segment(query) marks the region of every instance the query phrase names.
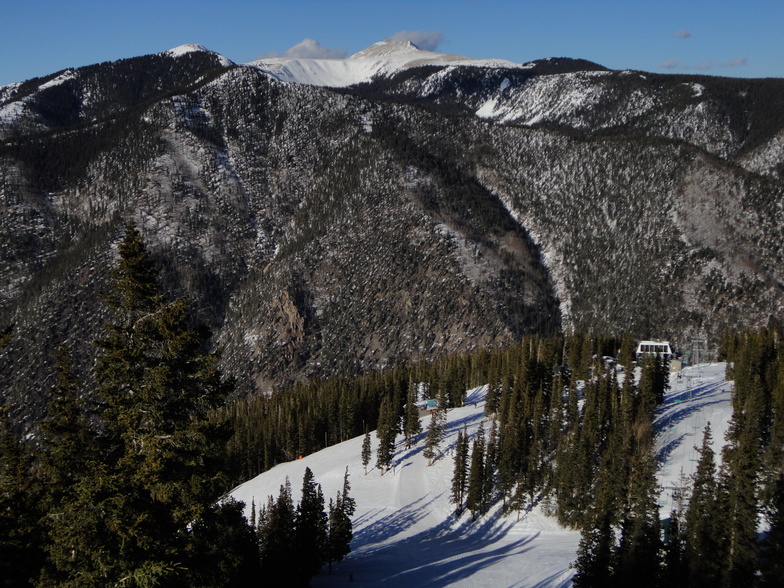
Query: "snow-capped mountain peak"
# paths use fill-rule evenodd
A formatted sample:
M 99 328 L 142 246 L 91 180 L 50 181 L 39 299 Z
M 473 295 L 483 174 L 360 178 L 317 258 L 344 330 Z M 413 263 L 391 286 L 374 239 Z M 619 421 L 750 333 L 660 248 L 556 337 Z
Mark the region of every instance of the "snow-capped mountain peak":
M 390 39 L 378 42 L 348 57 L 348 59 L 355 59 L 376 58 L 384 56 L 393 55 L 404 53 L 410 54 L 415 53 L 430 53 L 420 49 L 420 48 L 410 41 L 397 41 Z
M 319 86 L 344 87 L 370 81 L 375 78 L 389 76 L 408 68 L 427 66 L 461 66 L 495 68 L 527 68 L 531 65 L 521 65 L 506 60 L 494 59 L 473 59 L 458 55 L 438 53 L 422 50 L 409 41 L 396 41 L 391 39 L 376 43 L 344 59 L 321 59 L 277 57 L 263 59 L 246 64 L 262 70 L 281 81 Z
M 188 44 L 183 44 L 164 52 L 164 54 L 176 57 L 195 52 L 204 52 L 216 55 L 220 58 L 221 64 L 227 67 L 233 65 L 233 62 L 224 56 L 212 51 L 200 44 L 194 43 L 190 43 Z

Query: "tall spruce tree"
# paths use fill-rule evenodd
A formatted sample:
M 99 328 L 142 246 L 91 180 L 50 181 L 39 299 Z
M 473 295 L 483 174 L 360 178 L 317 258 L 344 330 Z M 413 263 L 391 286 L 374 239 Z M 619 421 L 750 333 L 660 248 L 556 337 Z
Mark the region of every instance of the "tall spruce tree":
M 329 529 L 327 559 L 330 564 L 330 571 L 332 562 L 340 562 L 347 554 L 351 552 L 350 543 L 353 537 L 353 527 L 351 519 L 356 509 L 356 502 L 349 494 L 350 488 L 348 466 L 345 472 L 342 490 L 338 492 L 334 504 L 330 498 L 329 519 Z
M 363 440 L 361 451 L 361 460 L 364 470 L 365 476 L 367 473 L 367 467 L 370 462 L 372 452 L 371 445 L 371 439 L 369 431 L 366 431 Z
M 764 386 L 759 375 L 755 374 L 747 384 L 749 388 L 745 392 L 745 400 L 739 410 L 735 406 L 728 436 L 730 441 L 723 451 L 724 460 L 720 482 L 728 502 L 726 510 L 726 528 L 728 537 L 727 560 L 724 570 L 724 586 L 748 586 L 754 581 L 756 570 L 759 507 L 757 499 L 758 489 L 758 479 L 761 463 L 763 417 L 765 408 Z M 736 395 L 744 392 L 738 390 L 742 383 L 737 382 Z
M 440 453 L 439 447 L 446 431 L 446 399 L 443 393 L 439 393 L 437 408 L 431 411 L 431 419 L 429 424 L 427 430 L 423 452 L 423 456 L 428 460 L 428 467 L 436 460 Z
M 471 511 L 472 519 L 475 520 L 479 514 L 484 512 L 486 505 L 486 482 L 485 443 L 483 426 L 480 422 L 476 437 L 473 442 L 466 498 L 466 508 Z
M 615 536 L 612 526 L 613 511 L 612 494 L 608 489 L 612 482 L 609 478 L 609 472 L 605 467 L 598 473 L 596 500 L 585 517 L 586 523 L 581 531 L 581 537 L 574 566 L 576 573 L 572 583 L 575 588 L 596 588 L 614 585 L 613 580 L 615 570 L 613 566 L 615 543 Z
M 39 458 L 39 467 L 40 473 L 47 487 L 47 495 L 52 504 L 48 505 L 52 510 L 51 514 L 56 514 L 60 502 L 79 478 L 88 460 L 94 440 L 86 417 L 82 413 L 78 397 L 78 386 L 71 369 L 71 360 L 67 348 L 60 347 L 56 367 L 56 383 L 48 406 L 47 417 L 39 424 L 41 432 Z
M 18 437 L 11 431 L 8 413 L 9 408 L 0 408 L 0 585 L 10 587 L 32 586 L 37 579 L 43 560 L 43 539 L 38 522 L 41 516 L 40 503 L 42 496 L 41 488 L 32 471 L 32 458 Z
M 455 513 L 458 517 L 462 514 L 464 498 L 467 484 L 468 474 L 467 464 L 468 452 L 468 441 L 467 434 L 464 430 L 458 432 L 455 449 L 453 477 L 452 476 L 451 497 L 452 503 L 456 505 Z
M 417 399 L 417 393 L 415 383 L 410 383 L 406 403 L 406 408 L 404 422 L 404 433 L 406 444 L 406 448 L 410 448 L 415 442 L 416 437 L 422 430 L 419 415 L 419 409 L 416 403 Z
M 297 507 L 295 526 L 295 549 L 297 560 L 297 565 L 292 571 L 295 584 L 306 585 L 328 559 L 327 554 L 327 517 L 324 507 L 324 501 L 320 485 L 315 482 L 314 476 L 310 468 L 305 468 L 300 502 Z
M 632 584 L 654 588 L 658 586 L 661 578 L 661 566 L 660 555 L 662 548 L 660 536 L 660 528 L 658 498 L 658 487 L 656 483 L 656 460 L 653 451 L 652 422 L 638 423 L 638 432 L 629 470 L 628 492 L 621 524 L 622 533 L 620 544 L 615 555 L 614 578 L 617 584 L 622 586 Z
M 159 292 L 158 273 L 138 231 L 130 224 L 119 247 L 120 259 L 107 300 L 113 315 L 104 337 L 96 343 L 101 352 L 96 368 L 97 396 L 102 403 L 96 417 L 100 422 L 99 452 L 92 455 L 61 509 L 61 516 L 50 532 L 55 573 L 68 586 L 77 576 L 84 585 L 107 585 L 122 582 L 130 586 L 160 583 L 172 586 L 191 585 L 188 568 L 193 562 L 192 524 L 208 513 L 226 483 L 220 460 L 226 439 L 219 426 L 207 422 L 208 412 L 221 404 L 229 389 L 222 381 L 214 356 L 206 352 L 208 332 L 192 328 L 185 299 L 168 300 Z
M 296 574 L 295 570 L 298 565 L 295 530 L 296 526 L 296 512 L 292 498 L 290 480 L 286 478 L 285 483 L 280 488 L 278 498 L 273 502 L 271 498 L 266 511 L 260 518 L 259 537 L 261 568 L 261 577 L 272 586 L 284 586 L 294 584 Z
M 669 525 L 666 529 L 665 542 L 663 550 L 663 567 L 661 579 L 661 585 L 671 588 L 685 588 L 688 584 L 688 570 L 685 565 L 684 556 L 684 547 L 685 547 L 681 525 L 681 517 L 678 511 L 674 510 L 670 512 Z
M 392 400 L 389 396 L 385 396 L 380 405 L 377 435 L 379 442 L 377 449 L 377 457 L 376 466 L 382 474 L 390 469 L 395 447 L 395 439 L 397 431 L 396 412 L 392 405 Z
M 62 534 L 67 531 L 60 524 L 65 509 L 75 501 L 74 489 L 83 477 L 88 466 L 94 459 L 95 436 L 81 410 L 77 399 L 78 387 L 72 374 L 70 357 L 66 347 L 60 347 L 56 368 L 56 383 L 49 403 L 47 416 L 40 424 L 39 474 L 47 489 L 44 507 L 47 515 L 41 520 L 44 532 L 51 535 L 51 540 L 46 542 L 48 557 L 41 574 L 41 584 L 46 585 L 57 585 L 59 581 L 68 579 L 58 572 L 58 560 L 69 555 L 62 552 Z
M 684 559 L 688 570 L 690 586 L 699 587 L 719 586 L 725 563 L 724 559 L 725 547 L 722 540 L 723 532 L 719 527 L 724 524 L 723 518 L 720 514 L 718 504 L 718 487 L 716 479 L 715 456 L 712 446 L 711 423 L 707 423 L 703 435 L 703 442 L 699 452 L 700 456 L 693 479 L 693 487 L 686 518 Z
M 769 529 L 761 545 L 760 558 L 760 582 L 765 588 L 784 585 L 784 471 L 775 482 L 767 514 Z

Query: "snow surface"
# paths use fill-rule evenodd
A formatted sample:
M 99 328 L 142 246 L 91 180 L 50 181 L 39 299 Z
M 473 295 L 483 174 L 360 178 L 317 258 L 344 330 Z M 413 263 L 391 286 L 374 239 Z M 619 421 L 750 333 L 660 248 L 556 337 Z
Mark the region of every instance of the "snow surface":
M 432 65 L 444 67 L 458 65 L 473 67 L 502 68 L 512 68 L 523 69 L 532 67 L 531 63 L 523 65 L 500 59 L 474 59 L 456 55 L 424 51 L 409 42 L 387 40 L 375 44 L 344 59 L 316 59 L 280 57 L 263 59 L 245 64 L 264 71 L 281 81 L 311 85 L 334 87 L 345 87 L 372 80 L 375 76 L 387 76 L 408 68 Z
M 680 379 L 676 376 L 671 378 L 671 391 L 666 395 L 664 403 L 657 412 L 657 427 L 656 450 L 659 463 L 658 479 L 662 488 L 659 501 L 661 519 L 668 518 L 673 507 L 672 492 L 677 488 L 682 474 L 689 477 L 695 473 L 699 455 L 697 448 L 702 446 L 704 427 L 710 422 L 717 467 L 721 462 L 721 449 L 725 443 L 728 425 L 732 415 L 732 393 L 735 383 L 724 380 L 726 363 L 704 364 L 682 370 Z
M 68 69 L 60 75 L 45 83 L 39 86 L 37 90 L 44 90 L 61 84 L 71 79 L 76 79 L 76 72 L 72 69 Z
M 258 507 L 270 496 L 276 497 L 287 476 L 290 480 L 295 501 L 299 500 L 304 469 L 309 466 L 323 489 L 326 502 L 341 489 L 345 468 L 349 470 L 352 497 L 357 501 L 351 554 L 328 575 L 326 568 L 311 581 L 314 587 L 344 586 L 352 576 L 352 586 L 404 586 L 525 587 L 552 588 L 569 586 L 574 572 L 569 565 L 575 560 L 580 533 L 560 526 L 554 518 L 545 515 L 538 507 L 518 515 L 501 516 L 498 507 L 472 523 L 468 512 L 456 520 L 449 498 L 453 465 L 453 450 L 458 431 L 466 427 L 472 437 L 483 420 L 486 434 L 490 429 L 484 414 L 485 386 L 469 392 L 465 406 L 448 411 L 448 432 L 441 446 L 444 453 L 430 468 L 422 454 L 423 433 L 417 446 L 407 451 L 399 438 L 392 470 L 382 475 L 371 464 L 365 476 L 361 462 L 361 436 L 293 462 L 281 464 L 234 489 L 231 495 L 245 502 L 248 516 L 252 499 Z M 671 389 L 657 415 L 657 452 L 660 459 L 659 481 L 664 487 L 661 501 L 670 501 L 669 487 L 680 477 L 681 471 L 690 475 L 696 466 L 694 445 L 701 445 L 703 424 L 711 420 L 714 437 L 714 449 L 718 455 L 731 413 L 732 382 L 724 382 L 725 363 L 696 366 L 683 370 L 681 378 L 671 375 Z M 662 504 L 662 518 L 669 516 L 670 504 Z M 371 433 L 374 461 L 377 440 Z M 430 417 L 424 417 L 421 423 L 425 429 Z
M 178 57 L 193 52 L 204 52 L 213 54 L 219 57 L 221 65 L 228 67 L 234 64 L 233 62 L 224 56 L 208 49 L 202 45 L 193 43 L 195 44 L 184 44 L 164 52 L 166 54 L 174 57 Z

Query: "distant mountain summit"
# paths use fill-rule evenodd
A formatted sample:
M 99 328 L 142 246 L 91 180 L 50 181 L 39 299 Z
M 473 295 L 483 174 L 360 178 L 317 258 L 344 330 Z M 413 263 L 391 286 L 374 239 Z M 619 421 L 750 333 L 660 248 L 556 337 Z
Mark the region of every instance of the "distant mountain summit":
M 391 55 L 398 55 L 402 53 L 417 54 L 429 53 L 421 49 L 416 45 L 410 41 L 398 41 L 390 39 L 375 43 L 368 47 L 351 55 L 348 59 L 376 58 Z
M 164 52 L 165 54 L 173 57 L 177 57 L 191 53 L 198 52 L 211 54 L 217 56 L 220 63 L 226 67 L 234 65 L 232 61 L 222 55 L 208 49 L 200 44 L 184 44 Z
M 530 66 L 497 59 L 472 59 L 457 55 L 437 53 L 422 50 L 409 41 L 386 40 L 377 43 L 344 59 L 317 59 L 280 57 L 262 59 L 248 64 L 268 73 L 281 81 L 331 87 L 346 87 L 392 76 L 397 73 L 412 68 L 429 66 L 438 67 L 458 66 L 492 68 L 526 69 Z

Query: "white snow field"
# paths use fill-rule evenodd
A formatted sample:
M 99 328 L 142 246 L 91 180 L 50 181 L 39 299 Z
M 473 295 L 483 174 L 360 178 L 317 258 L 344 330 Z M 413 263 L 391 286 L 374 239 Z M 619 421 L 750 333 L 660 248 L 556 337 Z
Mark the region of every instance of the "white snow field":
M 410 588 L 448 586 L 481 587 L 569 587 L 580 536 L 579 532 L 561 527 L 554 518 L 545 516 L 538 507 L 518 515 L 501 516 L 498 507 L 472 523 L 469 512 L 456 519 L 449 500 L 453 463 L 453 449 L 458 431 L 466 427 L 472 437 L 483 420 L 486 433 L 490 430 L 483 413 L 485 386 L 469 392 L 465 406 L 448 411 L 448 433 L 441 446 L 444 454 L 429 468 L 422 454 L 423 433 L 417 446 L 407 451 L 399 436 L 393 470 L 383 475 L 370 464 L 366 476 L 360 459 L 362 436 L 292 462 L 281 464 L 234 489 L 231 494 L 245 503 L 248 515 L 252 499 L 258 506 L 266 503 L 269 494 L 276 498 L 287 475 L 291 482 L 294 500 L 298 502 L 304 469 L 310 466 L 328 501 L 340 490 L 346 466 L 350 472 L 351 493 L 357 504 L 351 553 L 328 574 L 326 567 L 311 581 L 314 587 L 353 586 L 405 586 Z M 660 471 L 662 518 L 669 516 L 671 505 L 670 489 L 682 474 L 692 474 L 697 454 L 693 447 L 701 445 L 703 424 L 711 420 L 714 436 L 714 448 L 718 453 L 731 412 L 731 383 L 724 381 L 725 364 L 712 364 L 684 369 L 681 378 L 673 375 L 667 399 L 657 414 L 657 451 L 661 462 Z M 377 441 L 372 433 L 374 462 Z M 422 418 L 423 429 L 428 425 L 429 417 Z

